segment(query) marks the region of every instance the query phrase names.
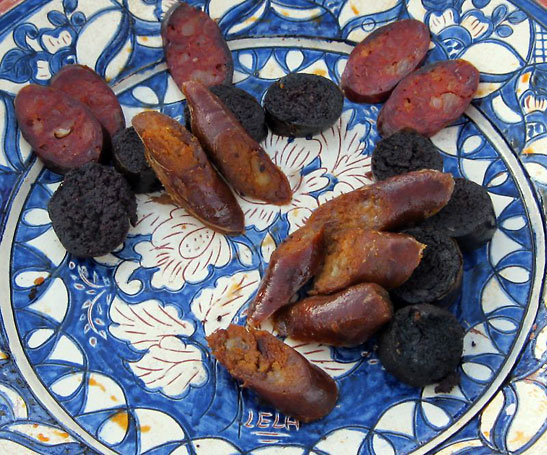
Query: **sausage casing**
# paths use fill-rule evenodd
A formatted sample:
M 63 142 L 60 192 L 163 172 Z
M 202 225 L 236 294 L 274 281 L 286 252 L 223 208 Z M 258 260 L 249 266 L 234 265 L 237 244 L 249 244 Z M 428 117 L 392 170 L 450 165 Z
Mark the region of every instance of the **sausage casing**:
M 398 287 L 410 277 L 420 262 L 425 246 L 409 235 L 367 230 L 360 228 L 349 228 L 330 234 L 324 264 L 316 275 L 313 290 L 313 294 L 328 294 L 338 291 L 356 283 L 365 282 L 375 283 L 387 289 Z
M 145 156 L 174 202 L 183 207 L 211 228 L 222 233 L 234 234 L 244 232 L 244 215 L 232 192 L 211 166 L 197 139 L 175 120 L 159 112 L 145 111 L 134 117 L 132 121 L 133 126 L 145 145 Z
M 321 369 L 312 364 L 299 353 L 268 332 L 253 329 L 247 330 L 243 327 L 231 324 L 227 329 L 219 329 L 206 338 L 214 356 L 228 371 L 233 377 L 242 382 L 243 387 L 252 389 L 263 399 L 285 414 L 293 416 L 304 422 L 308 422 L 322 418 L 334 408 L 338 395 L 338 389 L 333 379 Z
M 287 178 L 255 140 L 251 138 L 235 117 L 212 92 L 199 82 L 192 81 L 183 84 L 183 91 L 185 95 L 190 109 L 192 130 L 201 143 L 215 165 L 233 187 L 243 195 L 276 204 L 285 204 L 291 200 L 292 192 Z
M 356 346 L 363 343 L 375 333 L 392 318 L 393 308 L 387 291 L 377 284 L 369 283 L 362 283 L 328 296 L 317 296 L 309 297 L 279 311 L 275 316 L 275 327 L 281 336 L 289 336 L 297 340 L 309 342 L 317 342 L 337 346 Z
M 70 170 L 91 161 L 97 162 L 100 158 L 103 145 L 103 132 L 100 124 L 86 106 L 62 92 L 54 88 L 30 84 L 20 90 L 15 99 L 15 111 L 18 124 L 23 136 L 29 143 L 34 151 L 41 159 L 47 168 L 63 174 Z
M 399 83 L 381 109 L 377 123 L 378 129 L 383 136 L 388 136 L 403 128 L 410 128 L 425 136 L 431 136 L 457 119 L 465 111 L 478 87 L 480 74 L 472 64 L 463 59 L 442 61 L 426 66 L 409 75 Z
M 255 298 L 251 303 L 247 323 L 255 327 L 282 307 L 289 304 L 292 298 L 304 284 L 308 282 L 320 268 L 323 260 L 324 252 L 323 241 L 324 229 L 304 226 L 295 232 L 276 248 L 272 255 L 267 269 Z

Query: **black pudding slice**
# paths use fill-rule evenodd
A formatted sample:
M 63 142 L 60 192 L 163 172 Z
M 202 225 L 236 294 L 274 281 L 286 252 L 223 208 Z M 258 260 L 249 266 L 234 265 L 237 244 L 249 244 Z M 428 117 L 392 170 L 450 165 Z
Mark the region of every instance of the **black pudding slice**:
M 90 162 L 67 173 L 62 183 L 53 195 L 48 205 L 48 210 L 53 228 L 60 241 L 69 253 L 79 257 L 93 257 L 105 255 L 113 250 L 124 241 L 129 229 L 129 223 L 135 224 L 137 220 L 135 195 L 122 175 L 112 168 L 96 163 Z
M 430 139 L 412 130 L 406 129 L 397 132 L 386 138 L 379 141 L 372 154 L 371 163 L 373 175 L 378 180 L 382 180 L 393 176 L 423 169 L 443 170 L 443 159 L 440 153 L 433 144 Z
M 406 306 L 396 312 L 392 321 L 380 337 L 378 353 L 381 362 L 386 370 L 398 379 L 412 386 L 421 387 L 441 381 L 454 373 L 458 366 L 462 356 L 464 331 L 453 314 L 444 309 L 428 304 Z
M 266 120 L 271 130 L 278 135 L 300 137 L 308 136 L 318 133 L 332 125 L 341 116 L 343 104 L 343 94 L 336 84 L 324 77 L 316 75 L 300 73 L 291 73 L 271 85 L 267 91 L 263 103 L 266 114 Z
M 448 306 L 458 298 L 461 288 L 463 269 L 463 259 L 458 243 L 443 233 L 436 231 L 415 228 L 403 231 L 426 245 L 421 261 L 408 280 L 399 287 L 391 290 L 390 293 L 394 301 L 403 305 L 426 303 L 444 306 Z
M 144 145 L 132 126 L 117 133 L 112 140 L 113 159 L 113 163 L 116 168 L 127 180 L 134 192 L 139 193 L 153 192 L 161 189 L 161 184 L 155 173 L 146 160 L 145 155 Z
M 424 221 L 420 226 L 434 229 L 443 232 L 456 240 L 462 250 L 470 251 L 483 245 L 491 239 L 496 229 L 496 219 L 492 201 L 486 189 L 471 181 L 461 178 L 455 178 L 455 185 L 453 194 L 449 202 L 440 212 Z
M 232 85 L 217 85 L 209 88 L 234 115 L 251 137 L 258 142 L 264 140 L 267 134 L 267 129 L 264 110 L 257 100 L 250 94 L 244 90 Z M 190 113 L 187 103 L 184 110 L 185 127 L 191 132 L 190 118 Z

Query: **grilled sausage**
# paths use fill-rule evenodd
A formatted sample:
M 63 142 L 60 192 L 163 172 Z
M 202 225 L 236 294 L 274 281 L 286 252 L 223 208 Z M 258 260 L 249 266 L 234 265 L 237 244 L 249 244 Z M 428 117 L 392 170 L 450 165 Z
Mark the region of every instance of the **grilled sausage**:
M 363 283 L 348 288 L 338 293 L 327 296 L 317 296 L 309 297 L 290 306 L 282 309 L 275 315 L 275 327 L 281 336 L 289 336 L 300 341 L 324 343 L 336 346 L 356 346 L 363 343 L 375 333 L 392 318 L 393 310 L 387 291 L 378 285 L 370 283 Z
M 242 382 L 242 386 L 253 390 L 263 399 L 285 414 L 293 416 L 304 422 L 308 422 L 322 418 L 334 408 L 338 395 L 336 383 L 324 371 L 312 364 L 299 353 L 268 332 L 252 329 L 248 331 L 242 326 L 230 325 L 226 330 L 221 328 L 206 338 L 213 354 L 235 379 Z
M 96 162 L 100 159 L 103 142 L 103 135 L 101 125 L 85 105 L 54 88 L 30 84 L 20 90 L 15 99 L 15 111 L 18 124 L 23 136 L 48 169 L 63 174 L 90 161 Z
M 133 126 L 145 145 L 145 156 L 175 203 L 183 207 L 211 228 L 221 233 L 236 234 L 244 231 L 244 215 L 231 191 L 211 166 L 197 139 L 175 120 L 159 112 L 147 111 L 136 115 L 132 121 Z
M 204 148 L 215 165 L 233 187 L 243 195 L 276 204 L 285 204 L 291 200 L 292 192 L 287 178 L 280 169 L 276 166 L 258 143 L 251 138 L 235 117 L 212 92 L 199 82 L 192 81 L 183 84 L 183 91 L 186 96 L 190 110 L 192 131 L 200 141 Z

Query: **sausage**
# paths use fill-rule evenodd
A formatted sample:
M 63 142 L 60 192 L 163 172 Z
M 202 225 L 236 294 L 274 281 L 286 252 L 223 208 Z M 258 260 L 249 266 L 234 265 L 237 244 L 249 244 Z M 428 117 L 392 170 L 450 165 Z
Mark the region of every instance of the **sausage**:
M 310 422 L 326 416 L 335 406 L 338 396 L 338 389 L 333 379 L 321 369 L 312 364 L 299 353 L 268 332 L 252 329 L 246 330 L 243 326 L 231 325 L 226 329 L 219 329 L 206 338 L 213 354 L 235 379 L 242 382 L 242 386 L 253 390 L 263 399 L 283 413 L 295 417 L 303 422 Z
M 459 59 L 438 62 L 424 67 L 406 77 L 395 89 L 380 111 L 377 124 L 379 132 L 384 136 L 388 136 L 403 128 L 410 128 L 426 136 L 431 136 L 460 117 L 470 103 L 473 96 L 478 87 L 480 74 L 472 64 L 464 60 Z
M 64 66 L 52 79 L 50 85 L 86 105 L 101 124 L 108 132 L 112 138 L 116 133 L 125 128 L 125 120 L 123 112 L 119 102 L 116 96 L 112 90 L 102 78 L 89 67 L 76 64 Z
M 369 35 L 354 48 L 350 55 L 341 79 L 341 87 L 346 97 L 351 101 L 355 102 L 378 103 L 386 100 L 390 93 L 397 83 L 413 71 L 424 58 L 429 48 L 430 42 L 429 30 L 422 22 L 412 19 L 405 19 L 381 27 Z
M 235 117 L 212 92 L 199 82 L 191 81 L 183 84 L 183 91 L 185 95 L 190 109 L 192 130 L 219 171 L 236 190 L 246 196 L 275 204 L 286 204 L 291 200 L 292 192 L 287 178 L 255 140 L 251 138 Z
M 62 92 L 53 88 L 30 84 L 20 90 L 15 99 L 15 114 L 23 136 L 28 142 L 47 168 L 63 174 L 90 161 L 96 162 L 100 159 L 103 142 L 103 132 L 100 124 L 86 106 Z
M 314 211 L 307 223 L 312 224 L 325 225 L 329 232 L 339 229 L 353 227 L 360 227 L 373 230 L 391 230 L 413 225 L 433 215 L 443 208 L 449 201 L 454 188 L 454 180 L 451 174 L 432 170 L 420 170 L 392 177 L 341 195 L 323 204 Z
M 177 3 L 167 12 L 162 22 L 161 32 L 166 60 L 169 72 L 180 88 L 185 81 L 196 80 L 207 86 L 222 84 L 231 84 L 233 75 L 233 58 L 217 24 L 204 12 L 185 3 Z
M 323 266 L 316 276 L 312 294 L 330 294 L 351 285 L 362 282 L 371 282 L 376 283 L 387 289 L 398 287 L 410 277 L 420 262 L 425 246 L 409 235 L 368 230 L 361 228 L 349 228 L 332 233 L 329 237 L 328 245 Z
M 279 311 L 275 316 L 275 328 L 281 336 L 289 336 L 296 340 L 308 342 L 317 342 L 337 346 L 353 347 L 363 343 L 375 333 L 393 317 L 393 308 L 387 291 L 377 284 L 369 283 L 363 283 L 348 288 L 338 293 L 327 296 L 317 296 L 309 297 Z
M 236 234 L 244 231 L 244 215 L 232 192 L 211 166 L 197 139 L 175 120 L 159 112 L 147 111 L 136 115 L 132 121 L 133 126 L 145 145 L 145 156 L 175 203 L 183 207 L 209 227 L 221 233 Z
M 289 304 L 292 298 L 304 284 L 308 282 L 320 268 L 323 260 L 324 252 L 323 242 L 324 234 L 324 228 L 319 228 L 304 226 L 295 232 L 276 248 L 271 257 L 270 262 L 255 298 L 250 305 L 247 323 L 255 327 L 282 307 Z

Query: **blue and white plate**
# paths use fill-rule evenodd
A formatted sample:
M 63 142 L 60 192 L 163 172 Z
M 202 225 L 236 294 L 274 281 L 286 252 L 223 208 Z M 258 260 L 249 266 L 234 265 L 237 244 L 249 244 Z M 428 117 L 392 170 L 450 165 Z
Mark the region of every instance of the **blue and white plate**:
M 275 206 L 239 198 L 247 223 L 245 234 L 233 238 L 213 232 L 183 210 L 165 202 L 159 193 L 138 196 L 138 222 L 123 245 L 107 256 L 84 261 L 67 255 L 51 228 L 46 205 L 62 179 L 35 159 L 17 127 L 12 103 L 18 90 L 29 82 L 44 84 L 65 64 L 76 62 L 90 66 L 109 81 L 118 96 L 128 120 L 144 109 L 160 110 L 182 122 L 183 96 L 166 71 L 159 34 L 160 20 L 174 0 L 3 1 L 0 22 L 0 180 L 1 221 L 0 454 L 100 454 L 332 455 L 535 453 L 547 444 L 546 350 L 547 333 L 542 291 L 546 268 L 544 219 L 538 193 L 547 188 L 547 12 L 530 0 L 521 1 L 522 10 L 505 0 L 382 0 L 199 0 L 189 2 L 206 10 L 218 22 L 234 55 L 234 83 L 261 99 L 270 83 L 292 71 L 323 75 L 338 83 L 352 45 L 383 24 L 411 16 L 429 25 L 433 40 L 427 60 L 465 58 L 480 68 L 482 81 L 472 105 L 459 120 L 432 138 L 444 156 L 445 170 L 485 186 L 493 201 L 499 227 L 490 244 L 465 256 L 462 298 L 451 308 L 466 330 L 460 385 L 447 394 L 405 386 L 386 373 L 378 362 L 373 341 L 353 350 L 285 340 L 335 379 L 340 390 L 340 401 L 330 416 L 306 425 L 279 413 L 236 384 L 208 352 L 205 337 L 219 327 L 244 322 L 247 305 L 255 293 L 273 250 L 286 236 L 303 224 L 314 208 L 340 194 L 370 183 L 370 154 L 377 140 L 376 121 L 381 105 L 345 103 L 342 117 L 330 128 L 312 138 L 288 139 L 270 133 L 262 145 L 288 176 L 295 196 L 289 205 Z

